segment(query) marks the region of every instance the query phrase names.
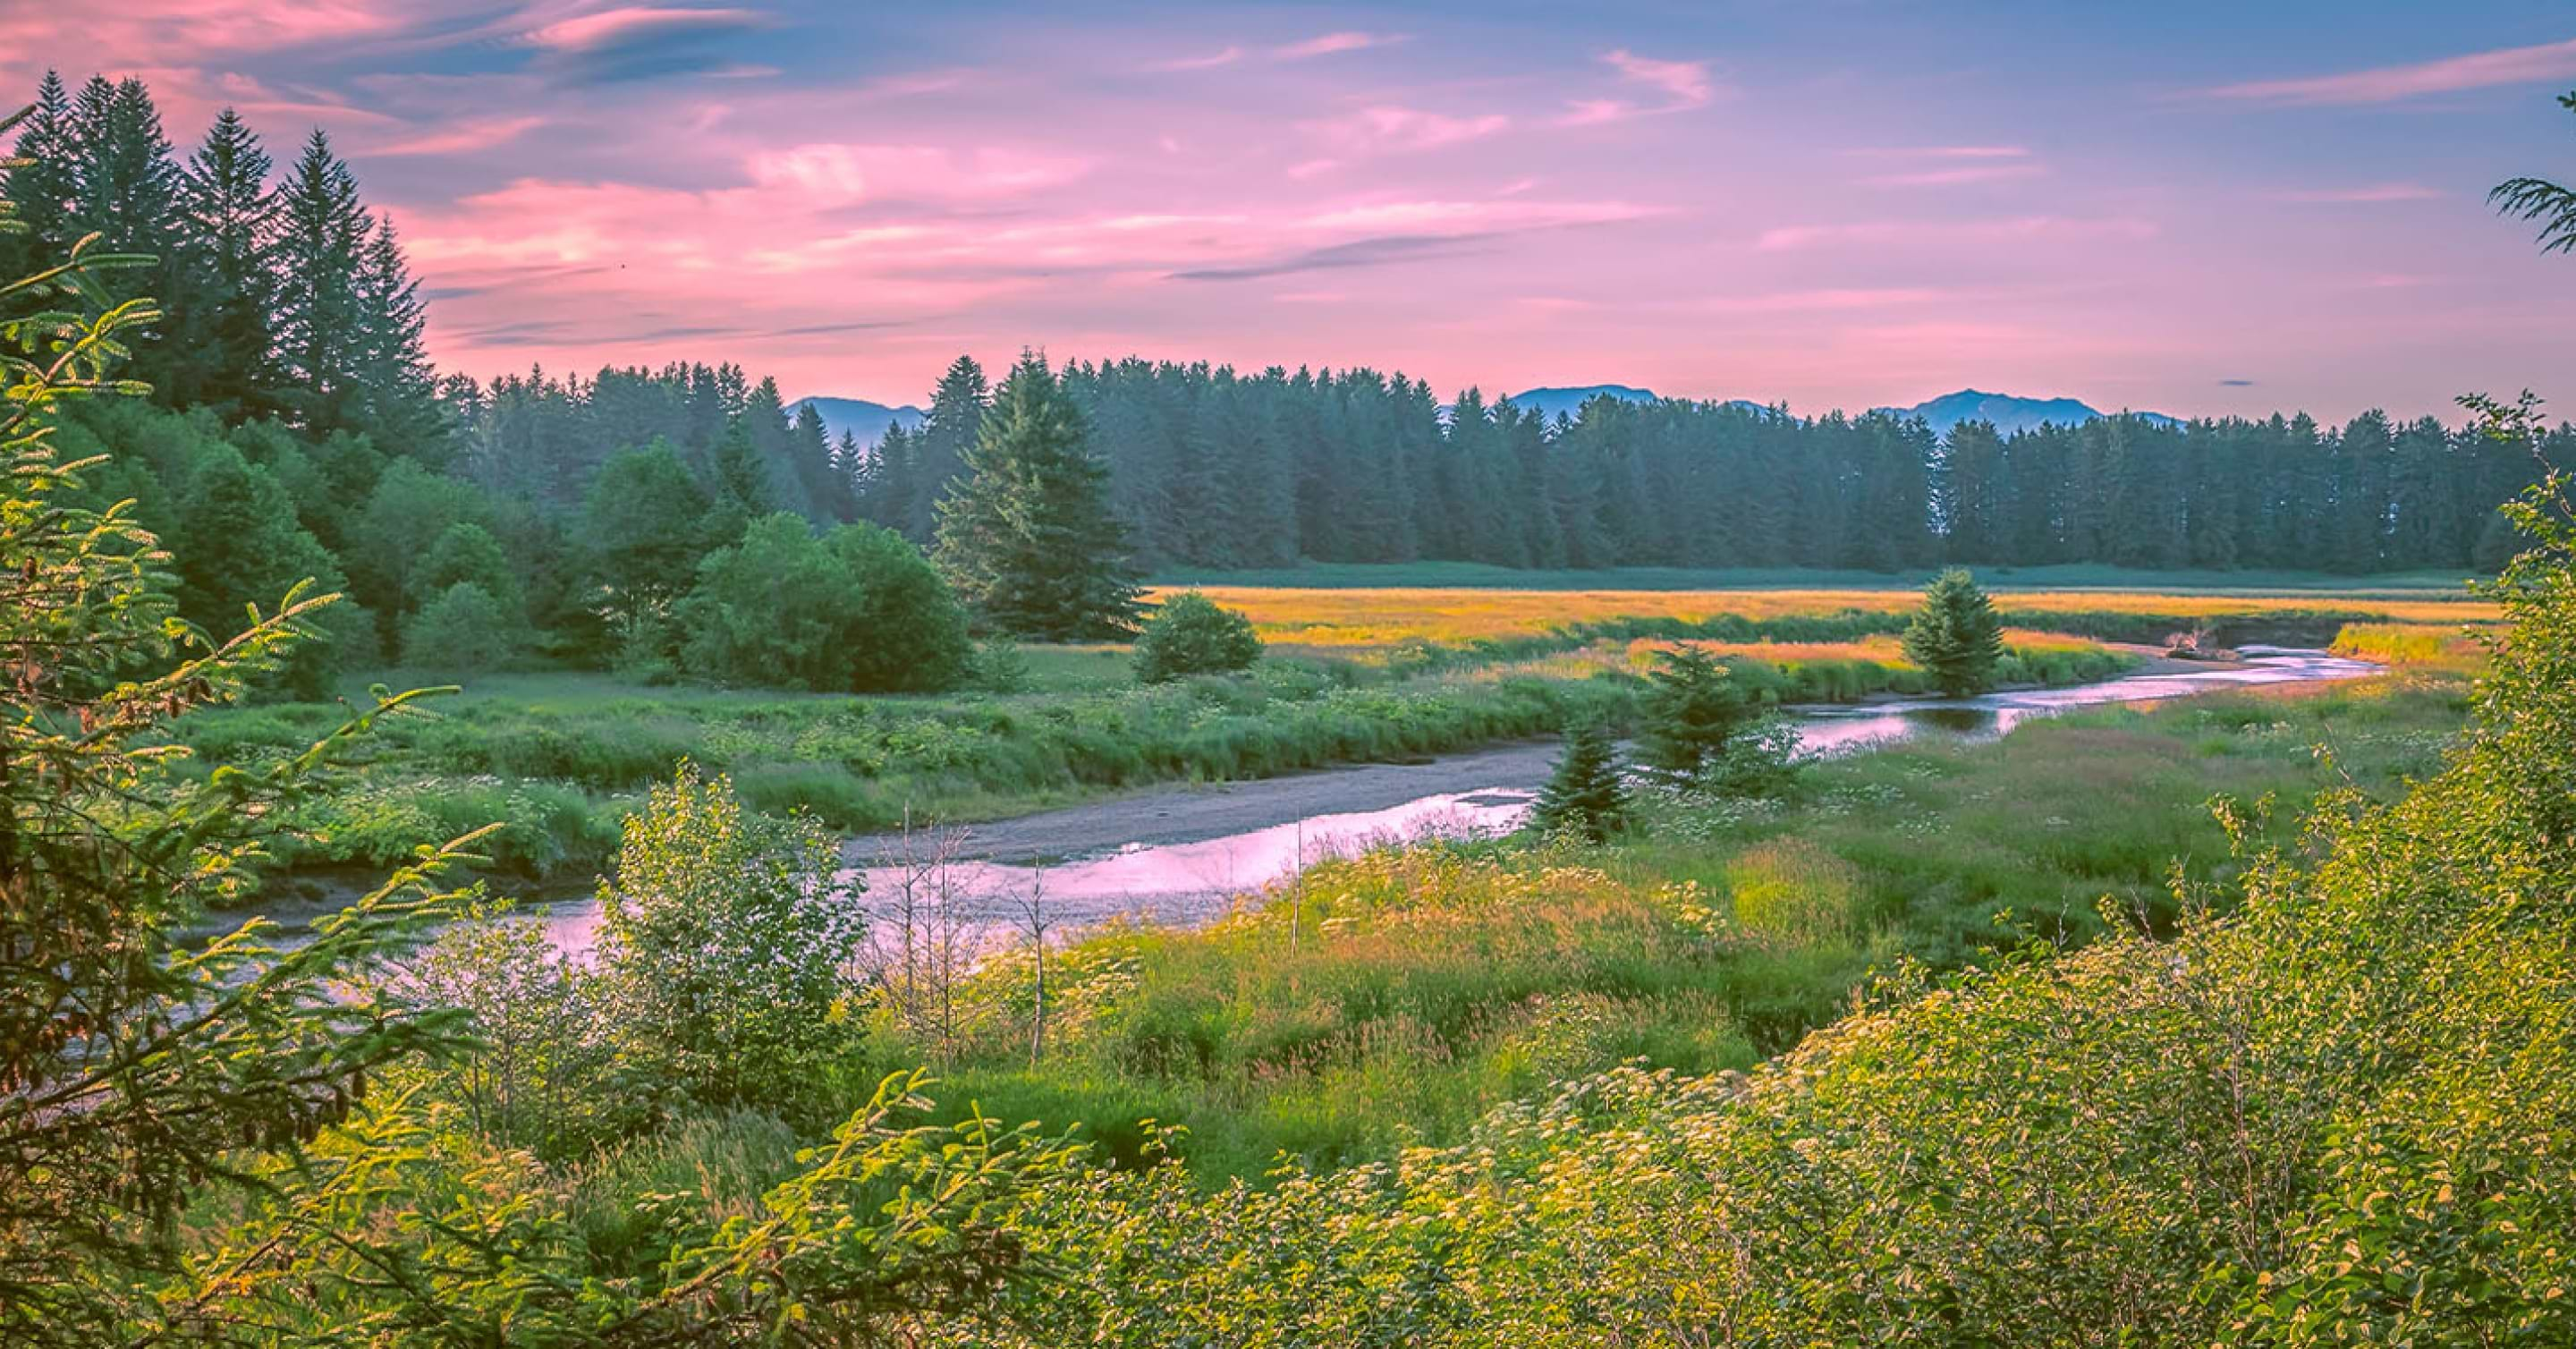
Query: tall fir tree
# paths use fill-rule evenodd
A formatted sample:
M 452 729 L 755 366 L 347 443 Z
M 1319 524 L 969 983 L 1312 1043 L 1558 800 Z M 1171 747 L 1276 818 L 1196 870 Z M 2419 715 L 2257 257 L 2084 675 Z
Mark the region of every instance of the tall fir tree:
M 13 204 L 20 231 L 0 235 L 0 261 L 8 264 L 0 274 L 14 278 L 35 273 L 42 264 L 59 263 L 79 236 L 72 224 L 77 187 L 74 118 L 71 96 L 57 71 L 47 70 L 18 128 L 5 178 L 0 180 L 0 198 Z
M 223 109 L 183 172 L 180 200 L 186 227 L 182 254 L 196 283 L 196 306 L 177 315 L 179 339 L 203 351 L 205 373 L 195 392 L 199 400 L 227 416 L 250 417 L 273 409 L 278 382 L 271 314 L 278 285 L 271 269 L 277 226 L 277 201 L 268 183 L 273 167 L 259 140 L 233 108 Z
M 2004 653 L 2001 621 L 1990 600 L 1965 569 L 1952 568 L 1938 576 L 1927 589 L 1921 606 L 1902 635 L 1902 648 L 1908 659 L 1927 672 L 1945 693 L 1956 697 L 1982 692 L 1993 685 L 1996 667 Z
M 971 357 L 959 356 L 940 377 L 923 421 L 912 438 L 911 486 L 906 517 L 900 528 L 917 541 L 930 541 L 940 525 L 937 506 L 966 467 L 969 454 L 981 439 L 981 428 L 992 397 L 984 371 Z
M 1016 636 L 1054 641 L 1119 637 L 1134 630 L 1139 590 L 1126 559 L 1125 533 L 1108 505 L 1108 471 L 1088 450 L 1084 419 L 1041 355 L 1028 352 L 1011 370 L 984 416 L 977 442 L 964 456 L 965 474 L 939 503 L 938 560 L 964 598 L 991 627 Z
M 278 195 L 278 230 L 274 255 L 278 286 L 275 307 L 279 362 L 285 382 L 280 399 L 295 420 L 318 431 L 352 427 L 359 395 L 354 371 L 365 347 L 357 282 L 369 243 L 370 228 L 353 174 L 333 151 L 326 132 L 314 130 Z
M 349 375 L 360 400 L 354 423 L 389 448 L 434 463 L 443 462 L 444 421 L 435 389 L 435 374 L 424 351 L 425 308 L 389 217 L 377 217 L 364 233 L 350 295 L 356 323 Z

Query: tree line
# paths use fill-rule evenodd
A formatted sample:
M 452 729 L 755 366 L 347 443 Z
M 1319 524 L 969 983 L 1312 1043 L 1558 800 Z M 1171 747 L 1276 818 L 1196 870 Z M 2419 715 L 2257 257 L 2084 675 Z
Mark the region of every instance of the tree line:
M 39 86 L 1 183 L 26 228 L 0 241 L 0 263 L 26 268 L 79 247 L 123 286 L 159 299 L 156 315 L 120 336 L 153 398 L 69 409 L 62 442 L 111 457 L 84 487 L 96 506 L 124 499 L 181 560 L 181 615 L 217 632 L 304 575 L 356 601 L 324 611 L 332 642 L 302 647 L 284 681 L 309 693 L 332 671 L 434 656 L 460 672 L 523 661 L 814 683 L 816 653 L 845 647 L 887 611 L 839 592 L 876 586 L 918 601 L 897 623 L 945 655 L 899 672 L 907 688 L 966 669 L 950 614 L 1006 635 L 1098 638 L 1128 627 L 1135 580 L 1150 570 L 1457 559 L 1517 568 L 1804 567 L 1878 570 L 2090 562 L 2145 568 L 2483 569 L 2510 551 L 2510 534 L 2491 510 L 2551 461 L 2576 464 L 2576 430 L 2512 444 L 2370 413 L 2331 429 L 2304 417 L 2162 425 L 2125 417 L 2004 437 L 1976 422 L 1948 434 L 1884 413 L 1803 419 L 1742 404 L 1604 399 L 1552 420 L 1469 389 L 1445 406 L 1426 382 L 1364 369 L 1242 372 L 1205 364 L 1022 361 L 1017 406 L 966 356 L 943 373 L 922 423 L 867 444 L 737 365 L 696 363 L 478 378 L 433 372 L 421 348 L 425 303 L 393 229 L 319 130 L 281 173 L 251 126 L 226 109 L 183 161 L 141 80 L 92 77 L 75 91 L 50 72 Z M 701 590 L 797 619 L 768 642 Z M 937 575 L 862 532 L 824 546 L 831 530 L 887 530 L 936 562 Z M 811 588 L 745 578 L 755 557 L 793 567 Z

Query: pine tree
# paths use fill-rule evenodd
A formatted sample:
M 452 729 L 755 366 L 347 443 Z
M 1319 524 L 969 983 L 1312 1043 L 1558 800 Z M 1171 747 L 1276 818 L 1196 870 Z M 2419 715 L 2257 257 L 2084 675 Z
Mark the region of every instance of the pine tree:
M 966 467 L 969 452 L 980 442 L 982 425 L 991 399 L 985 374 L 975 360 L 961 355 L 945 372 L 936 387 L 924 421 L 912 437 L 911 489 L 905 518 L 899 528 L 918 541 L 930 540 L 940 527 L 937 506 Z
M 425 312 L 417 281 L 410 275 L 390 218 L 379 216 L 365 234 L 350 292 L 355 320 L 355 343 L 350 370 L 362 401 L 354 425 L 399 452 L 434 461 L 444 429 L 432 370 L 423 347 Z
M 1943 573 L 1928 586 L 1922 605 L 1902 636 L 1905 656 L 1927 672 L 1948 696 L 1968 696 L 1992 687 L 1995 669 L 2003 654 L 2002 626 L 1988 596 L 1975 584 L 1969 572 L 1955 568 Z
M 939 504 L 938 558 L 962 597 L 994 628 L 1013 635 L 1060 642 L 1122 636 L 1133 630 L 1138 606 L 1136 581 L 1126 562 L 1123 531 L 1107 503 L 1107 471 L 1089 452 L 1083 418 L 1041 356 L 1026 353 L 1004 381 L 982 422 L 979 440 L 965 456 L 966 474 Z
M 1674 787 L 1688 789 L 1716 785 L 1740 739 L 1755 725 L 1759 711 L 1723 664 L 1699 647 L 1681 646 L 1658 653 L 1658 667 L 1649 673 L 1640 738 L 1642 760 L 1651 777 Z
M 350 427 L 358 396 L 355 369 L 366 346 L 356 282 L 369 244 L 369 221 L 360 203 L 356 179 L 332 151 L 326 132 L 315 130 L 277 197 L 279 226 L 274 257 L 278 290 L 275 298 L 279 361 L 287 390 L 282 398 L 297 420 L 314 430 Z
M 270 313 L 278 283 L 269 270 L 277 226 L 276 199 L 267 183 L 273 166 L 257 137 L 233 109 L 225 108 L 182 174 L 181 209 L 187 225 L 182 252 L 197 288 L 196 308 L 178 315 L 179 340 L 202 350 L 205 371 L 195 397 L 226 415 L 249 417 L 273 408 L 278 380 Z
M 60 261 L 79 237 L 72 220 L 76 192 L 74 115 L 71 98 L 58 73 L 49 69 L 40 83 L 37 96 L 18 129 L 5 179 L 0 179 L 0 196 L 13 205 L 20 230 L 0 235 L 0 261 L 8 264 L 0 274 L 14 278 L 38 271 L 39 264 Z
M 1566 734 L 1562 753 L 1532 810 L 1531 823 L 1545 834 L 1575 833 L 1597 844 L 1625 828 L 1631 806 L 1615 748 L 1607 730 L 1595 721 L 1577 725 Z

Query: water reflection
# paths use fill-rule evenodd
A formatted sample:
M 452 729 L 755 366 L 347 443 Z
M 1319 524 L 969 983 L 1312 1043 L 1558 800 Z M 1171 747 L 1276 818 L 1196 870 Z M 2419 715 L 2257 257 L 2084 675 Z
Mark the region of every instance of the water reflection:
M 1029 939 L 1031 894 L 1041 896 L 1037 919 L 1055 939 L 1125 916 L 1174 926 L 1204 923 L 1224 915 L 1236 897 L 1293 873 L 1301 865 L 1391 840 L 1498 835 L 1517 827 L 1536 795 L 1535 781 L 1498 782 L 1474 791 L 1424 796 L 1385 810 L 1317 815 L 1264 828 L 1164 846 L 1127 845 L 1040 867 L 977 860 L 971 827 L 948 837 L 946 861 L 921 857 L 862 868 L 875 938 L 883 951 L 927 933 L 971 951 Z M 2028 719 L 2091 705 L 2170 699 L 2243 686 L 2362 677 L 2379 667 L 2311 651 L 2247 647 L 2240 667 L 2137 676 L 2062 689 L 2001 692 L 1963 700 L 1902 700 L 1857 707 L 1794 707 L 1802 753 L 1826 756 L 1918 737 L 1995 739 Z M 595 940 L 599 909 L 587 899 L 544 914 L 549 939 L 567 952 L 588 953 Z M 1187 814 L 1190 797 L 1174 795 L 1172 813 Z

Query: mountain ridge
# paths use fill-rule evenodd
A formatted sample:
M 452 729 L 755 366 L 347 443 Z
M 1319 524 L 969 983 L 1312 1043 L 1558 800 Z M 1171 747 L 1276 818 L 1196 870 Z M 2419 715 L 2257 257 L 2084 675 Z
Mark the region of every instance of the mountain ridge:
M 822 417 L 828 438 L 836 443 L 845 431 L 852 435 L 862 448 L 873 449 L 890 425 L 899 425 L 908 431 L 919 427 L 926 415 L 922 409 L 912 405 L 891 406 L 864 399 L 818 395 L 800 398 L 786 408 L 791 418 L 806 406 L 813 406 Z

